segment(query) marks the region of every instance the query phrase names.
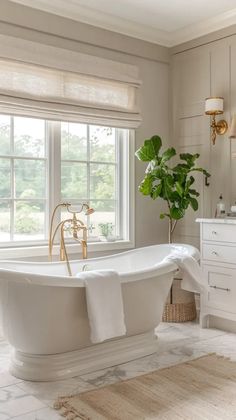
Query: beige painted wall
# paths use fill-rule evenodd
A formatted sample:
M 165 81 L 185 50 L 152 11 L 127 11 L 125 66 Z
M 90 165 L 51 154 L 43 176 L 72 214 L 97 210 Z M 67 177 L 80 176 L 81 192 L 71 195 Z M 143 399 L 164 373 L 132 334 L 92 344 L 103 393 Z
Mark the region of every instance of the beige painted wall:
M 236 112 L 236 35 L 231 35 L 218 40 L 208 42 L 208 38 L 204 38 L 207 44 L 196 47 L 190 43 L 179 47 L 172 56 L 173 114 L 173 141 L 180 151 L 187 150 L 201 153 L 201 164 L 208 168 L 211 174 L 209 187 L 205 186 L 203 180 L 198 178 L 198 187 L 201 193 L 200 208 L 196 215 L 190 210 L 186 218 L 179 225 L 176 239 L 183 242 L 188 242 L 199 245 L 199 226 L 195 222 L 196 216 L 213 217 L 219 196 L 221 192 L 228 209 L 236 199 L 236 140 L 229 140 L 228 135 L 217 137 L 215 147 L 210 143 L 210 118 L 204 115 L 204 99 L 209 96 L 223 96 L 225 100 L 225 110 L 224 117 L 229 123 L 232 115 Z
M 169 49 L 128 37 L 52 15 L 44 12 L 40 12 L 5 0 L 1 0 L 0 33 L 15 36 L 69 49 L 88 53 L 107 58 L 137 65 L 140 70 L 140 77 L 142 81 L 141 94 L 141 103 L 143 122 L 136 132 L 136 148 L 138 148 L 148 136 L 158 133 L 167 146 L 169 139 Z M 135 227 L 136 247 L 144 246 L 167 241 L 167 232 L 166 223 L 159 219 L 159 214 L 162 210 L 162 204 L 142 196 L 137 189 L 144 173 L 145 166 L 136 160 L 135 165 L 135 210 Z
M 199 152 L 201 156 L 200 163 L 209 169 L 212 175 L 210 187 L 205 187 L 202 177 L 197 177 L 197 186 L 201 194 L 199 213 L 188 212 L 187 217 L 178 225 L 175 240 L 199 245 L 199 227 L 195 222 L 196 216 L 213 216 L 218 195 L 222 192 L 228 206 L 236 200 L 235 180 L 236 176 L 236 140 L 229 141 L 227 137 L 217 139 L 215 148 L 210 144 L 209 117 L 204 116 L 204 98 L 209 95 L 220 95 L 225 97 L 225 116 L 228 121 L 236 109 L 236 25 L 170 49 L 81 23 L 12 3 L 7 0 L 1 0 L 0 33 L 37 41 L 46 44 L 58 46 L 136 65 L 139 67 L 142 81 L 141 96 L 143 123 L 136 132 L 136 149 L 142 144 L 144 139 L 156 132 L 161 135 L 166 145 L 171 141 L 179 152 L 184 151 Z M 137 188 L 143 176 L 145 165 L 136 160 L 135 165 L 135 231 L 137 247 L 167 241 L 167 222 L 159 220 L 159 213 L 164 207 L 159 201 L 154 202 L 138 193 Z

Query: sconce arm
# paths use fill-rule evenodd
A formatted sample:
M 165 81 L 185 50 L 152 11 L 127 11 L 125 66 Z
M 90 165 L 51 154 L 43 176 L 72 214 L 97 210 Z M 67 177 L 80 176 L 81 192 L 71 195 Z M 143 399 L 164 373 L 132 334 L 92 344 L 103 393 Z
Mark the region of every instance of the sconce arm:
M 221 120 L 217 122 L 216 123 L 215 115 L 212 116 L 211 126 L 212 130 L 211 137 L 213 145 L 215 145 L 216 137 L 216 135 L 223 135 L 227 132 L 228 128 L 228 125 L 226 120 Z

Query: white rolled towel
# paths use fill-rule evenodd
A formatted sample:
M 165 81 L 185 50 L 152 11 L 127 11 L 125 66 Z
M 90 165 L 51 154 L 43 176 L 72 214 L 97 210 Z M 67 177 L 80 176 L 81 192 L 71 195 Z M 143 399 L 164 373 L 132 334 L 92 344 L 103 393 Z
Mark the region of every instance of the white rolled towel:
M 181 289 L 197 293 L 201 293 L 205 287 L 203 279 L 203 274 L 198 262 L 194 257 L 185 254 L 177 251 L 173 251 L 170 255 L 165 258 L 165 261 L 170 261 L 175 263 L 177 267 L 181 272 L 182 276 Z
M 113 270 L 96 270 L 92 271 L 81 272 L 77 274 L 77 277 L 84 282 L 86 294 L 87 309 L 91 332 L 90 338 L 93 343 L 98 343 L 108 339 L 124 335 L 126 334 L 126 328 L 125 324 L 123 302 L 120 279 L 118 273 Z

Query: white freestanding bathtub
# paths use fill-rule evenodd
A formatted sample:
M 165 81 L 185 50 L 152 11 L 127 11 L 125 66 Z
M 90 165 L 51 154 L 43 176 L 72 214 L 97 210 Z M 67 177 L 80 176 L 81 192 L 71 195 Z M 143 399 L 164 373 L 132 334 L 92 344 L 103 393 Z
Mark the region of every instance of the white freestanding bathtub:
M 55 380 L 78 375 L 122 363 L 153 353 L 157 350 L 157 338 L 154 332 L 155 327 L 160 323 L 164 305 L 170 289 L 176 267 L 173 262 L 163 262 L 164 258 L 170 254 L 172 248 L 176 248 L 197 258 L 199 257 L 198 251 L 190 245 L 169 245 L 163 244 L 133 250 L 110 256 L 85 260 L 72 261 L 71 265 L 73 276 L 68 278 L 65 262 L 46 263 L 7 261 L 0 261 L 0 316 L 4 335 L 13 348 L 10 370 L 13 375 L 26 380 L 44 381 Z M 85 289 L 81 280 L 75 276 L 85 265 L 87 270 L 105 269 L 110 268 L 118 271 L 121 283 L 127 332 L 126 336 L 93 345 L 90 340 L 90 330 L 86 306 Z

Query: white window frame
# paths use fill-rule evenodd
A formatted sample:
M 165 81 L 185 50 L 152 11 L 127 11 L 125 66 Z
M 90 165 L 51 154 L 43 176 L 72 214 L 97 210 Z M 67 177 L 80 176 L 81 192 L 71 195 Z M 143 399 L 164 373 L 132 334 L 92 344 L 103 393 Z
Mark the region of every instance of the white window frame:
M 135 204 L 134 187 L 134 162 L 135 140 L 135 131 L 130 129 L 126 132 L 128 137 L 119 149 L 120 171 L 120 175 L 118 181 L 120 192 L 119 214 L 123 213 L 122 222 L 122 231 L 126 233 L 124 239 L 117 240 L 114 242 L 94 242 L 88 241 L 88 258 L 90 252 L 113 251 L 132 248 L 135 246 L 134 229 Z M 46 120 L 46 132 L 50 139 L 48 146 L 48 159 L 47 176 L 49 180 L 47 184 L 48 192 L 48 208 L 46 208 L 46 226 L 48 231 L 48 214 L 52 214 L 53 209 L 55 205 L 61 202 L 60 182 L 56 182 L 56 179 L 60 179 L 61 161 L 60 140 L 61 136 L 60 123 L 51 121 L 49 125 Z M 3 247 L 0 247 L 0 259 L 13 258 L 44 257 L 48 255 L 48 245 L 46 240 L 36 241 L 30 241 L 26 243 L 15 242 L 5 243 Z M 79 244 L 68 243 L 67 247 L 70 254 L 77 254 L 79 259 L 81 256 L 81 250 Z M 59 255 L 59 246 L 55 244 L 53 254 Z

